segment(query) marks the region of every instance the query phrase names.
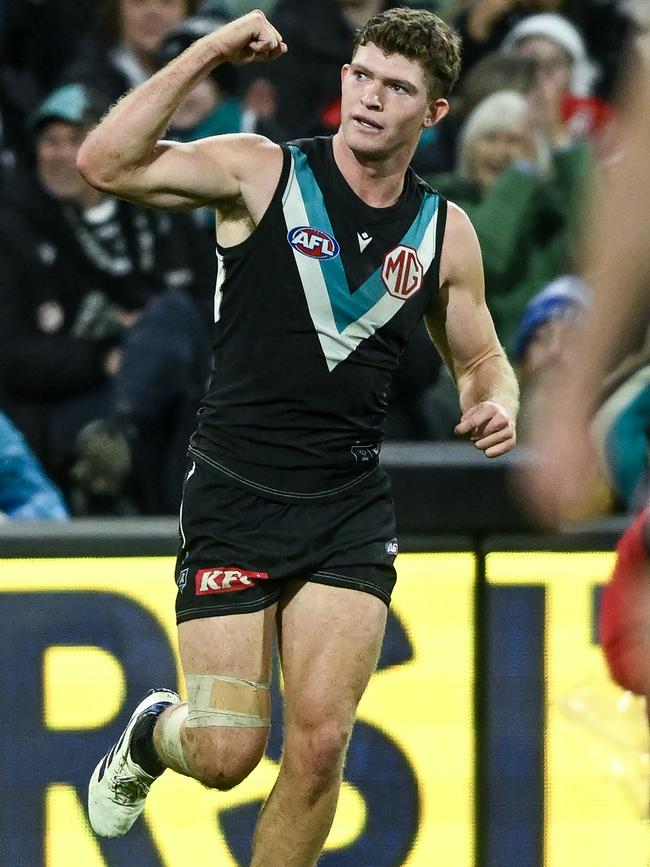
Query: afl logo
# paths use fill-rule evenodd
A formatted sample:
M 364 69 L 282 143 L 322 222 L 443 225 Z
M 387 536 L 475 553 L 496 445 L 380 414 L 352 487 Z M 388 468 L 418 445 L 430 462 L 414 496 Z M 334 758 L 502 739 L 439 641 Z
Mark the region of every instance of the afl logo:
M 415 249 L 404 245 L 399 245 L 388 253 L 385 256 L 382 268 L 382 279 L 391 295 L 400 299 L 405 299 L 419 289 L 422 284 L 424 271 Z
M 288 241 L 295 250 L 308 257 L 318 259 L 332 259 L 339 255 L 340 247 L 337 240 L 322 230 L 307 226 L 293 228 L 288 234 Z

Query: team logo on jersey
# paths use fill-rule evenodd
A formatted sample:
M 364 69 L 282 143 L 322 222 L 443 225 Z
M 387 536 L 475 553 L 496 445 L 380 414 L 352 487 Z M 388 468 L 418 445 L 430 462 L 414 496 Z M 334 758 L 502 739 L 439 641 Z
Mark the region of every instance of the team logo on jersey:
M 424 270 L 416 250 L 410 246 L 399 245 L 386 254 L 382 268 L 382 279 L 389 293 L 396 298 L 405 299 L 418 290 L 422 286 Z
M 288 240 L 292 247 L 300 253 L 313 259 L 332 259 L 339 255 L 340 246 L 336 239 L 322 230 L 307 226 L 300 226 L 292 229 L 288 234 Z

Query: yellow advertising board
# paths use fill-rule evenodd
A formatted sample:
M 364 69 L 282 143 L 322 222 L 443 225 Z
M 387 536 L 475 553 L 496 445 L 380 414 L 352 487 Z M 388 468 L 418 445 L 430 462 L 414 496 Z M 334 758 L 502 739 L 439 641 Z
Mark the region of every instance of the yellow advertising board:
M 175 641 L 173 562 L 170 558 L 65 559 L 0 561 L 0 599 L 10 628 L 5 631 L 5 665 L 13 670 L 14 694 L 20 702 L 20 683 L 33 685 L 32 694 L 4 734 L 3 798 L 13 798 L 14 811 L 0 809 L 1 861 L 15 867 L 150 867 L 203 867 L 243 865 L 251 824 L 278 771 L 279 748 L 267 756 L 246 781 L 229 793 L 217 793 L 168 771 L 153 788 L 145 810 L 143 828 L 133 828 L 121 849 L 121 841 L 98 841 L 85 820 L 83 785 L 95 762 L 109 745 L 119 721 L 129 717 L 127 701 L 136 684 L 175 687 L 181 680 Z M 322 863 L 360 867 L 429 867 L 433 864 L 474 867 L 473 604 L 475 561 L 471 553 L 400 555 L 399 574 L 382 658 L 360 707 L 340 803 Z M 164 670 L 174 683 L 147 682 Z
M 650 851 L 647 817 L 648 803 L 648 733 L 642 700 L 624 693 L 611 683 L 597 639 L 597 589 L 607 581 L 614 563 L 614 552 L 495 552 L 486 556 L 486 578 L 493 588 L 541 588 L 545 596 L 545 616 L 542 636 L 530 635 L 528 640 L 533 652 L 539 641 L 544 668 L 545 702 L 543 797 L 544 811 L 544 867 L 624 867 L 648 867 Z

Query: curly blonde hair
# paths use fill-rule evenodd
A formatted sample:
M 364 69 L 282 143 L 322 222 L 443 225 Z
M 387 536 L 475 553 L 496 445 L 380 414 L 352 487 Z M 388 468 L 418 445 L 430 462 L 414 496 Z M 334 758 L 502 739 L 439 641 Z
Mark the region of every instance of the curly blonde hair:
M 391 8 L 372 17 L 357 31 L 353 51 L 353 57 L 359 47 L 369 44 L 376 45 L 385 55 L 398 54 L 420 63 L 424 72 L 428 96 L 432 100 L 448 95 L 459 78 L 461 63 L 461 39 L 444 21 L 434 14 L 425 10 L 405 8 Z

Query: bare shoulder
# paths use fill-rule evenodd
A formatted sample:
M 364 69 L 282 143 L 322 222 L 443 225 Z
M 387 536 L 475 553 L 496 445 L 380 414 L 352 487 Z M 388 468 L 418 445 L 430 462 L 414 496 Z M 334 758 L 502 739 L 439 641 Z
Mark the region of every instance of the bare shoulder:
M 254 222 L 258 222 L 261 215 L 267 208 L 279 181 L 282 172 L 283 156 L 282 148 L 277 144 L 262 136 L 249 134 L 220 135 L 202 140 L 198 145 L 214 165 L 224 166 L 225 161 L 227 172 L 235 179 L 238 192 L 237 198 L 244 204 Z
M 474 228 L 466 212 L 456 204 L 450 201 L 448 205 L 447 217 L 442 248 L 440 278 L 442 283 L 456 282 L 465 275 L 475 273 L 478 268 L 482 273 L 482 262 L 479 242 Z

